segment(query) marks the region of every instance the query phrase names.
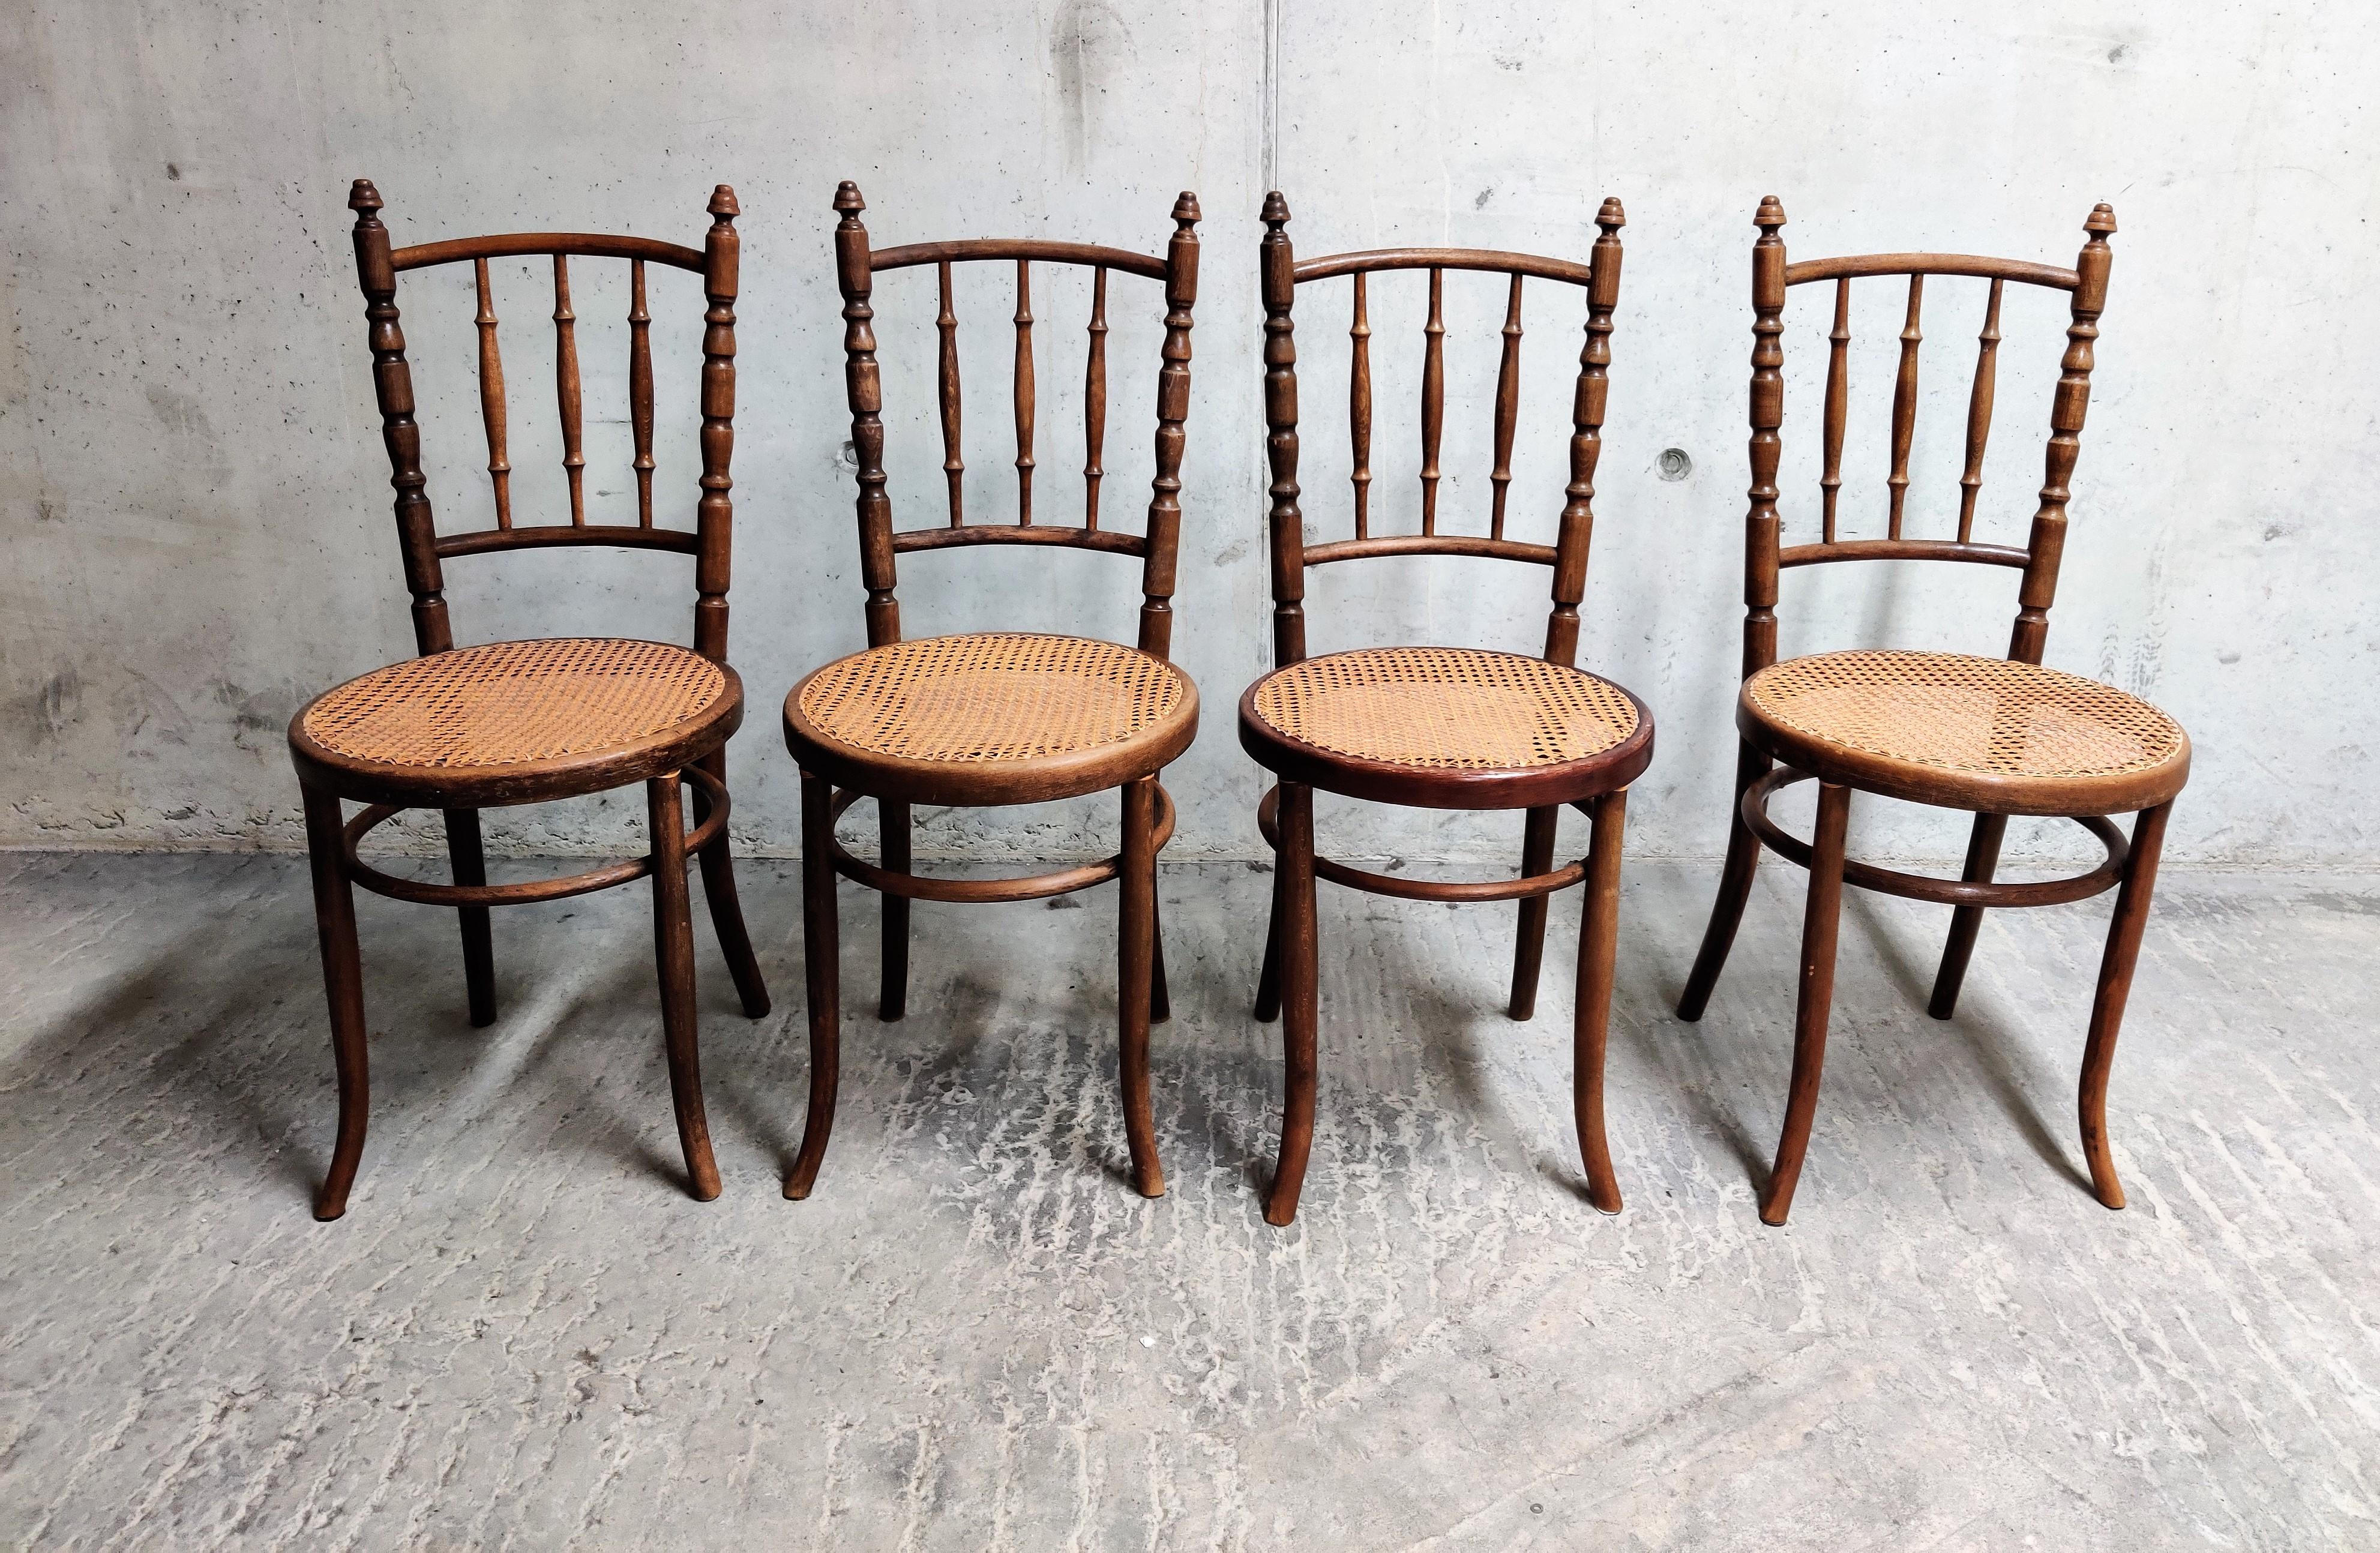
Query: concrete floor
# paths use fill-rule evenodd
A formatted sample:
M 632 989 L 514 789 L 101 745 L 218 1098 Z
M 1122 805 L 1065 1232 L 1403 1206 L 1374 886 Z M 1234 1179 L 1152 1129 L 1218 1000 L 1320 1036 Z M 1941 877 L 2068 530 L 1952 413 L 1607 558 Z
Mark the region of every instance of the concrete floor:
M 1945 913 L 1852 895 L 1831 1068 L 1793 1225 L 1765 1231 L 1752 1210 L 1785 1087 L 1799 873 L 1767 870 L 1727 981 L 1699 1028 L 1667 1014 L 1701 927 L 1711 868 L 1630 865 L 1610 1077 L 1612 1139 L 1629 1207 L 1607 1219 L 1582 1201 L 1568 1111 L 1570 897 L 1554 907 L 1558 952 L 1534 1024 L 1500 1017 L 1512 907 L 1451 909 L 1324 892 L 1323 1116 L 1300 1224 L 1274 1231 L 1257 1214 L 1279 1088 L 1278 1038 L 1246 1017 L 1268 880 L 1239 864 L 1166 871 L 1177 1018 L 1155 1040 L 1167 1199 L 1130 1195 L 1111 1071 L 1112 894 L 997 909 L 920 906 L 913 1014 L 886 1027 L 854 996 L 840 1130 L 813 1201 L 781 1200 L 805 1078 L 797 900 L 789 865 L 747 865 L 745 892 L 779 1008 L 747 1024 L 703 935 L 707 1092 L 727 1195 L 698 1206 L 678 1189 L 641 888 L 498 916 L 502 1022 L 468 1029 L 450 917 L 368 897 L 362 910 L 375 1068 L 374 1127 L 348 1218 L 317 1226 L 306 1211 L 334 1111 L 303 866 L 285 857 L 0 856 L 0 1535 L 10 1546 L 1017 1547 L 2256 1548 L 2380 1547 L 2380 1056 L 2374 1048 L 2380 882 L 2168 873 L 2145 950 L 2110 1110 L 2131 1208 L 2109 1214 L 2084 1190 L 2070 1099 L 2106 904 L 1991 918 L 1960 1018 L 1938 1025 L 1919 1006 Z M 873 984 L 872 909 L 846 887 L 846 989 Z

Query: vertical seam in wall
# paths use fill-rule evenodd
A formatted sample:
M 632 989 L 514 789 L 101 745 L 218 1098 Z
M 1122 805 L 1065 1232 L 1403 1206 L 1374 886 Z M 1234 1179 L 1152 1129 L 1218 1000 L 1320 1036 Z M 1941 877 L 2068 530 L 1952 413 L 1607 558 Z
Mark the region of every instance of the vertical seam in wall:
M 1279 55 L 1281 30 L 1281 8 L 1285 0 L 1264 0 L 1263 23 L 1263 167 L 1266 190 L 1270 191 L 1279 188 L 1278 142 Z

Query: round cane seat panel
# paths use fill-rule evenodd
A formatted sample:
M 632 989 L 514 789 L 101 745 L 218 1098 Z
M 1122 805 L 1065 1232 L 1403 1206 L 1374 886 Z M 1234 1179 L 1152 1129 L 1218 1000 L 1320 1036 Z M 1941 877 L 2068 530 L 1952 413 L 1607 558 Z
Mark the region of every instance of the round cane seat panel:
M 978 633 L 892 643 L 853 655 L 820 669 L 799 689 L 796 704 L 802 719 L 821 737 L 857 751 L 903 760 L 982 766 L 1075 756 L 1171 732 L 1195 694 L 1186 676 L 1167 661 L 1128 647 L 1093 638 L 1024 633 Z
M 719 664 L 671 644 L 618 638 L 549 638 L 455 649 L 387 666 L 327 692 L 306 710 L 301 726 L 308 738 L 333 754 L 376 764 L 465 770 L 590 755 L 642 743 L 710 713 L 727 694 L 728 682 Z
M 1640 718 L 1633 700 L 1615 685 L 1576 669 L 1506 652 L 1429 647 L 1358 649 L 1309 659 L 1283 667 L 1257 684 L 1248 703 L 1256 717 L 1276 734 L 1337 755 L 1419 770 L 1512 770 L 1564 764 L 1612 751 L 1636 733 Z
M 1742 702 L 1751 715 L 1810 740 L 1896 761 L 1980 777 L 2048 783 L 2151 773 L 2187 753 L 2188 738 L 2172 718 L 2138 698 L 2094 680 L 2020 661 L 1945 653 L 1896 650 L 1851 650 L 1792 659 L 1761 670 L 1745 682 Z

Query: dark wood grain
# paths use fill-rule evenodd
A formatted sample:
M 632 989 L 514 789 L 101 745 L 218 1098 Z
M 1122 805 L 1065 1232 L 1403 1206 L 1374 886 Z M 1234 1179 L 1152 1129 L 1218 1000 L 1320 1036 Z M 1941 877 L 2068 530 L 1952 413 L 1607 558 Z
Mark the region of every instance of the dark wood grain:
M 1099 525 L 1099 500 L 1100 485 L 1104 478 L 1103 455 L 1107 402 L 1106 337 L 1110 331 L 1106 319 L 1107 268 L 1095 267 L 1092 312 L 1087 330 L 1088 340 L 1087 354 L 1085 407 L 1086 437 L 1086 504 L 1084 528 L 1095 530 Z
M 584 467 L 581 383 L 566 256 L 558 252 L 552 257 L 554 300 L 552 318 L 556 333 L 556 367 L 557 398 L 564 448 L 564 465 L 568 491 L 570 521 L 576 527 L 586 526 L 583 487 Z
M 637 487 L 639 528 L 653 528 L 652 484 L 656 466 L 653 452 L 654 418 L 653 383 L 650 337 L 650 314 L 648 308 L 644 260 L 631 261 L 630 356 L 630 415 L 634 451 L 632 467 Z
M 1996 394 L 1996 355 L 2002 337 L 1998 324 L 2005 281 L 1996 277 L 1990 284 L 1985 319 L 1978 338 L 1978 361 L 1971 390 L 1957 538 L 1961 544 L 1971 541 Z
M 1494 406 L 1493 448 L 1494 464 L 1490 473 L 1491 492 L 1490 536 L 1500 539 L 1504 536 L 1507 501 L 1512 476 L 1511 458 L 1517 417 L 1520 352 L 1523 329 L 1521 319 L 1523 275 L 1511 276 L 1506 314 L 1501 330 L 1502 342 Z
M 474 261 L 478 308 L 475 319 L 480 343 L 479 370 L 483 427 L 489 451 L 488 470 L 491 478 L 497 526 L 501 530 L 512 527 L 509 481 L 511 470 L 507 451 L 508 413 L 498 335 L 498 319 L 493 309 L 487 261 L 481 258 Z

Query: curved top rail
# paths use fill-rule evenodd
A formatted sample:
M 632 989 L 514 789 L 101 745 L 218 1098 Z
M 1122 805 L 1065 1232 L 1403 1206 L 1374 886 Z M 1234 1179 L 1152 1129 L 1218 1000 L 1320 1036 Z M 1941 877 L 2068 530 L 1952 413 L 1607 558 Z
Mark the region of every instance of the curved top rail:
M 1469 249 L 1391 249 L 1330 255 L 1299 261 L 1293 266 L 1293 281 L 1300 283 L 1360 273 L 1435 268 L 1523 275 L 1587 286 L 1594 277 L 1589 264 L 1527 254 Z
M 395 249 L 390 258 L 394 270 L 401 272 L 465 260 L 555 254 L 650 261 L 699 273 L 705 269 L 703 251 L 655 239 L 624 236 L 575 233 L 520 233 L 453 239 Z
M 1162 282 L 1167 276 L 1164 259 L 1100 245 L 1037 239 L 979 238 L 911 244 L 874 250 L 868 256 L 868 269 L 876 272 L 950 261 L 1015 260 L 1076 263 L 1105 267 Z
M 1944 274 L 2013 281 L 2073 292 L 2081 283 L 2074 270 L 2027 261 L 1960 254 L 1905 252 L 1838 257 L 1788 263 L 1784 282 L 1789 286 L 1834 279 L 1907 274 Z

